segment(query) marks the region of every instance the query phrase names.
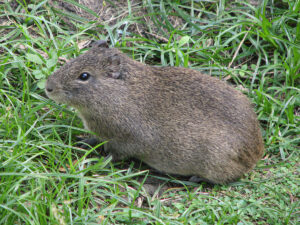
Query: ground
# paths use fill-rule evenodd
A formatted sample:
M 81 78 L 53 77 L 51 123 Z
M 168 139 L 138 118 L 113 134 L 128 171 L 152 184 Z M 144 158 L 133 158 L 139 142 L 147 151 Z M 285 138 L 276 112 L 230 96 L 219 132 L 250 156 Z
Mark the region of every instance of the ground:
M 7 1 L 0 1 L 0 196 L 0 224 L 198 224 L 299 224 L 299 207 L 300 84 L 300 1 L 252 1 L 248 3 L 236 0 L 182 1 L 137 0 L 127 1 L 38 1 L 30 0 Z M 85 52 L 89 41 L 104 39 L 136 60 L 153 65 L 183 66 L 192 68 L 227 81 L 246 94 L 252 102 L 262 128 L 266 152 L 255 169 L 236 182 L 226 185 L 213 185 L 203 182 L 198 184 L 189 182 L 184 178 L 167 176 L 155 173 L 149 167 L 133 160 L 115 163 L 105 160 L 100 151 L 93 148 L 86 150 L 78 147 L 77 136 L 84 136 L 88 134 L 74 110 L 64 105 L 56 104 L 45 96 L 44 85 L 46 78 L 67 61 Z M 149 180 L 161 185 L 148 187 Z

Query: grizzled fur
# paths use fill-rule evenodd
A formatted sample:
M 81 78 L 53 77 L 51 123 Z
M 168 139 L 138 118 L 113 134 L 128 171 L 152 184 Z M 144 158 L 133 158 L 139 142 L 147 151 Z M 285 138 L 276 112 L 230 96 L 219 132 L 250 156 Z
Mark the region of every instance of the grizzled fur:
M 100 140 L 108 140 L 108 148 L 114 159 L 122 159 L 132 157 L 139 159 L 156 169 L 164 173 L 191 176 L 196 176 L 213 183 L 227 183 L 238 179 L 245 173 L 253 168 L 264 152 L 264 147 L 259 125 L 255 114 L 248 99 L 241 93 L 219 79 L 201 73 L 192 69 L 173 67 L 152 67 L 133 60 L 115 48 L 108 48 L 106 44 L 100 41 L 86 53 L 72 60 L 49 77 L 46 87 L 47 94 L 52 100 L 70 105 L 78 110 L 86 128 L 98 134 Z M 78 78 L 83 72 L 90 74 L 90 78 L 84 81 Z

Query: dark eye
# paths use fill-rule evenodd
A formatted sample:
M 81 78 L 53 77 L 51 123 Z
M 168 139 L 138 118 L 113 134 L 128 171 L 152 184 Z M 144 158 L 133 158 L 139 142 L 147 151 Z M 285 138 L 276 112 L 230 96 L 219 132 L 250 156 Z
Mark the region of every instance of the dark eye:
M 85 81 L 89 79 L 90 75 L 89 73 L 85 72 L 83 74 L 82 72 L 78 78 L 79 79 L 83 81 Z

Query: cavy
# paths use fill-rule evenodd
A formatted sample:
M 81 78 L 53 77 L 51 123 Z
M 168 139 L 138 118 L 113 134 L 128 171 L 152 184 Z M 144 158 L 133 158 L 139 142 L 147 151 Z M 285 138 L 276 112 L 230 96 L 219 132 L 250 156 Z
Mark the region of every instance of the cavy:
M 256 116 L 247 97 L 229 85 L 217 78 L 206 75 L 191 69 L 175 67 L 153 67 L 133 60 L 115 48 L 109 48 L 105 41 L 99 41 L 86 53 L 72 60 L 55 72 L 47 79 L 46 92 L 49 97 L 59 103 L 65 103 L 77 109 L 84 123 L 85 128 L 95 132 L 102 141 L 107 140 L 108 149 L 114 160 L 122 159 L 131 157 L 139 159 L 156 169 L 164 173 L 198 177 L 212 183 L 226 183 L 234 181 L 253 168 L 265 151 L 259 124 Z

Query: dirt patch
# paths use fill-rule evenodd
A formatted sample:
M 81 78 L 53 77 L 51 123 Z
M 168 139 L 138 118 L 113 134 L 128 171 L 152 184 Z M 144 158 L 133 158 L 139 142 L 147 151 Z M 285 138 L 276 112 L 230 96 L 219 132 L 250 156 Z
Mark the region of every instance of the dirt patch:
M 116 25 L 118 22 L 123 20 L 123 26 L 129 25 L 127 31 L 133 33 L 138 34 L 141 36 L 151 36 L 157 38 L 162 40 L 160 41 L 168 41 L 159 35 L 168 31 L 164 27 L 158 28 L 154 24 L 152 17 L 153 13 L 148 11 L 146 1 L 136 0 L 131 0 L 129 6 L 127 1 L 115 1 L 93 0 L 77 0 L 80 4 L 93 11 L 97 16 L 93 15 L 89 12 L 81 7 L 76 6 L 69 3 L 65 3 L 63 0 L 55 1 L 51 0 L 49 2 L 52 7 L 59 12 L 66 13 L 70 13 L 78 15 L 84 19 L 88 21 L 95 21 L 102 25 L 108 25 L 112 27 Z M 182 18 L 175 16 L 169 16 L 168 14 L 167 18 L 171 25 L 175 28 L 182 26 L 185 22 Z M 70 20 L 66 15 L 62 17 L 65 23 L 69 25 L 71 29 L 75 28 Z
M 62 19 L 62 26 L 70 31 L 75 31 L 79 29 L 73 23 L 94 23 L 95 25 L 94 30 L 105 35 L 108 32 L 100 26 L 108 26 L 115 30 L 124 31 L 124 26 L 127 26 L 126 32 L 132 33 L 127 36 L 133 36 L 137 35 L 151 39 L 155 39 L 159 42 L 167 42 L 169 37 L 174 29 L 182 30 L 187 23 L 191 23 L 191 21 L 185 21 L 183 17 L 171 7 L 164 9 L 168 13 L 161 13 L 160 8 L 159 1 L 152 1 L 153 5 L 153 9 L 149 4 L 148 1 L 142 0 L 130 0 L 130 2 L 121 0 L 116 1 L 110 0 L 77 0 L 72 4 L 62 0 L 50 0 L 40 7 L 44 8 L 41 13 L 45 13 L 50 10 Z M 0 0 L 0 9 L 4 11 L 3 15 L 9 12 L 13 12 L 26 13 L 24 7 L 19 4 L 28 5 L 38 5 L 39 0 L 28 0 L 24 1 L 8 0 L 9 1 Z M 0 24 L 5 25 L 9 24 L 14 20 L 19 20 L 23 23 L 24 18 L 21 16 L 16 17 L 0 16 Z M 258 5 L 262 0 L 247 0 L 253 5 Z M 230 3 L 239 2 L 236 0 L 232 0 Z M 204 4 L 215 4 L 213 3 L 206 3 Z M 28 8 L 29 12 L 31 10 L 29 6 Z M 191 12 L 187 11 L 185 12 L 188 14 Z M 186 9 L 180 9 L 184 11 Z
M 185 21 L 175 10 L 169 10 L 164 16 L 167 18 L 162 20 L 161 13 L 159 10 L 159 2 L 153 1 L 156 5 L 156 10 L 151 9 L 148 2 L 144 0 L 131 0 L 129 5 L 127 1 L 120 0 L 116 1 L 108 0 L 77 0 L 77 2 L 93 12 L 98 16 L 93 15 L 89 12 L 81 7 L 79 7 L 61 0 L 56 1 L 50 0 L 49 2 L 52 7 L 60 12 L 71 13 L 80 16 L 87 21 L 96 21 L 100 24 L 104 25 L 115 26 L 118 22 L 123 20 L 125 24 L 124 18 L 131 18 L 128 20 L 130 24 L 127 31 L 137 34 L 140 36 L 153 39 L 154 38 L 162 42 L 167 42 L 169 35 L 171 30 L 177 29 L 181 30 L 189 21 Z M 76 29 L 68 16 L 63 16 L 62 18 L 65 23 L 69 25 L 70 29 Z M 248 0 L 249 3 L 254 6 L 258 6 L 263 0 Z M 245 1 L 232 0 L 228 3 L 236 4 L 235 3 Z M 214 4 L 213 2 L 209 3 L 205 2 L 205 4 Z M 189 14 L 188 10 L 186 13 Z

